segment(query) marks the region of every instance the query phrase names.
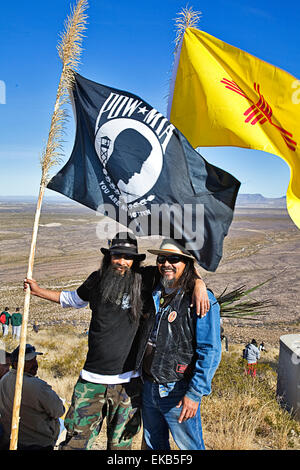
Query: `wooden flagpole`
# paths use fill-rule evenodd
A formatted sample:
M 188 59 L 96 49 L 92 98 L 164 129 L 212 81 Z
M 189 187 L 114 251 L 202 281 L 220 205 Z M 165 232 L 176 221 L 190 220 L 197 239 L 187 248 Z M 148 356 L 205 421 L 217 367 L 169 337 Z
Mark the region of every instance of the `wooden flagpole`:
M 31 244 L 28 265 L 27 278 L 32 278 L 38 230 L 42 203 L 46 186 L 49 178 L 49 171 L 51 167 L 59 163 L 62 152 L 62 136 L 67 116 L 64 106 L 68 100 L 68 93 L 71 89 L 73 85 L 73 71 L 78 66 L 81 52 L 81 45 L 83 37 L 83 32 L 86 28 L 87 15 L 84 13 L 88 6 L 87 0 L 77 0 L 75 7 L 71 9 L 71 13 L 65 24 L 65 30 L 61 37 L 58 47 L 58 52 L 62 61 L 63 67 L 57 92 L 54 110 L 52 117 L 48 139 L 46 148 L 41 159 L 42 174 L 38 199 L 33 228 Z M 30 297 L 30 289 L 27 289 L 25 293 L 23 317 L 20 339 L 20 346 L 19 351 L 12 419 L 10 443 L 10 450 L 17 450 L 20 410 L 22 393 L 26 340 L 29 313 Z

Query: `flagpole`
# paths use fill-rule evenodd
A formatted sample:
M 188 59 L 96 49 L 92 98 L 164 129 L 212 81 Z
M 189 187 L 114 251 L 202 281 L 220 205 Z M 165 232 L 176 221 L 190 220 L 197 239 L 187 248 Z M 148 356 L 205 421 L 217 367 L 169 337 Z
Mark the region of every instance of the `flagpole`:
M 13 408 L 11 432 L 10 450 L 16 450 L 18 437 L 19 419 L 21 400 L 24 366 L 24 362 L 26 342 L 26 335 L 29 313 L 30 295 L 30 291 L 28 288 L 25 293 L 23 317 L 20 338 L 20 345 L 15 387 L 15 392 Z M 34 222 L 32 238 L 29 259 L 28 263 L 27 278 L 31 278 L 32 276 L 38 228 L 41 210 L 41 207 L 45 189 L 45 185 L 41 184 L 38 199 Z
M 32 278 L 38 230 L 42 203 L 49 174 L 50 168 L 60 162 L 62 144 L 61 139 L 67 115 L 64 107 L 68 99 L 68 91 L 71 90 L 73 83 L 73 74 L 79 62 L 81 51 L 81 45 L 83 37 L 83 32 L 86 28 L 87 15 L 84 13 L 88 6 L 87 0 L 77 0 L 75 7 L 71 9 L 71 13 L 65 24 L 65 32 L 61 35 L 61 39 L 58 48 L 58 53 L 62 61 L 63 67 L 56 96 L 56 100 L 52 117 L 46 148 L 41 159 L 42 174 L 36 210 L 35 214 L 27 273 L 27 278 Z M 23 318 L 21 330 L 18 361 L 13 408 L 10 441 L 10 450 L 17 450 L 20 411 L 21 403 L 23 379 L 27 330 L 29 314 L 30 298 L 30 289 L 25 290 Z

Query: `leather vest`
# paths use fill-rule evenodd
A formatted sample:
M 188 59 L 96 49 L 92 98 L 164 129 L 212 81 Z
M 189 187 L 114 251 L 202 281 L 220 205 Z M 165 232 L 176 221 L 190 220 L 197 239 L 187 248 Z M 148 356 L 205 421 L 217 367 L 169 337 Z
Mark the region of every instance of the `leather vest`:
M 159 324 L 156 341 L 156 346 L 151 367 L 151 373 L 154 379 L 159 383 L 176 382 L 186 377 L 189 381 L 190 375 L 193 371 L 196 358 L 196 349 L 195 332 L 196 316 L 190 308 L 191 299 L 189 295 L 184 295 L 179 293 L 163 311 Z M 144 354 L 152 331 L 155 325 L 155 312 L 153 298 L 152 301 L 152 307 L 148 318 L 143 321 L 140 327 L 139 334 L 139 349 L 137 357 L 137 369 L 141 365 Z

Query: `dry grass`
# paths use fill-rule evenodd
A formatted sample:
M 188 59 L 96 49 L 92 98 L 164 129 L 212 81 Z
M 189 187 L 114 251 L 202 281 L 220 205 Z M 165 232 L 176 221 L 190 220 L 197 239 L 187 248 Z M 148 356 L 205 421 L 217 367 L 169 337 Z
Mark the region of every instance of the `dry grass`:
M 210 396 L 203 399 L 202 412 L 204 434 L 207 448 L 217 450 L 253 450 L 264 449 L 288 450 L 300 448 L 300 429 L 299 422 L 295 421 L 290 415 L 278 405 L 276 398 L 276 391 L 277 373 L 273 370 L 274 360 L 278 353 L 275 349 L 269 351 L 258 366 L 258 376 L 254 379 L 244 374 L 244 363 L 240 356 L 241 347 L 231 346 L 229 353 L 224 353 L 221 364 L 214 378 L 213 385 L 213 391 Z

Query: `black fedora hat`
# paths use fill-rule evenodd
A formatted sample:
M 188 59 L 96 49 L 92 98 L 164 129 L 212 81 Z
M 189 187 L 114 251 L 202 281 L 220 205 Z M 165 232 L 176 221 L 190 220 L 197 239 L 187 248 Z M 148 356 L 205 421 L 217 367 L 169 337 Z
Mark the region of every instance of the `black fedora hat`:
M 136 238 L 133 233 L 125 232 L 118 232 L 112 240 L 109 241 L 109 248 L 101 248 L 101 251 L 104 255 L 109 254 L 123 254 L 133 256 L 136 260 L 142 261 L 146 258 L 146 254 L 138 254 L 138 247 Z

